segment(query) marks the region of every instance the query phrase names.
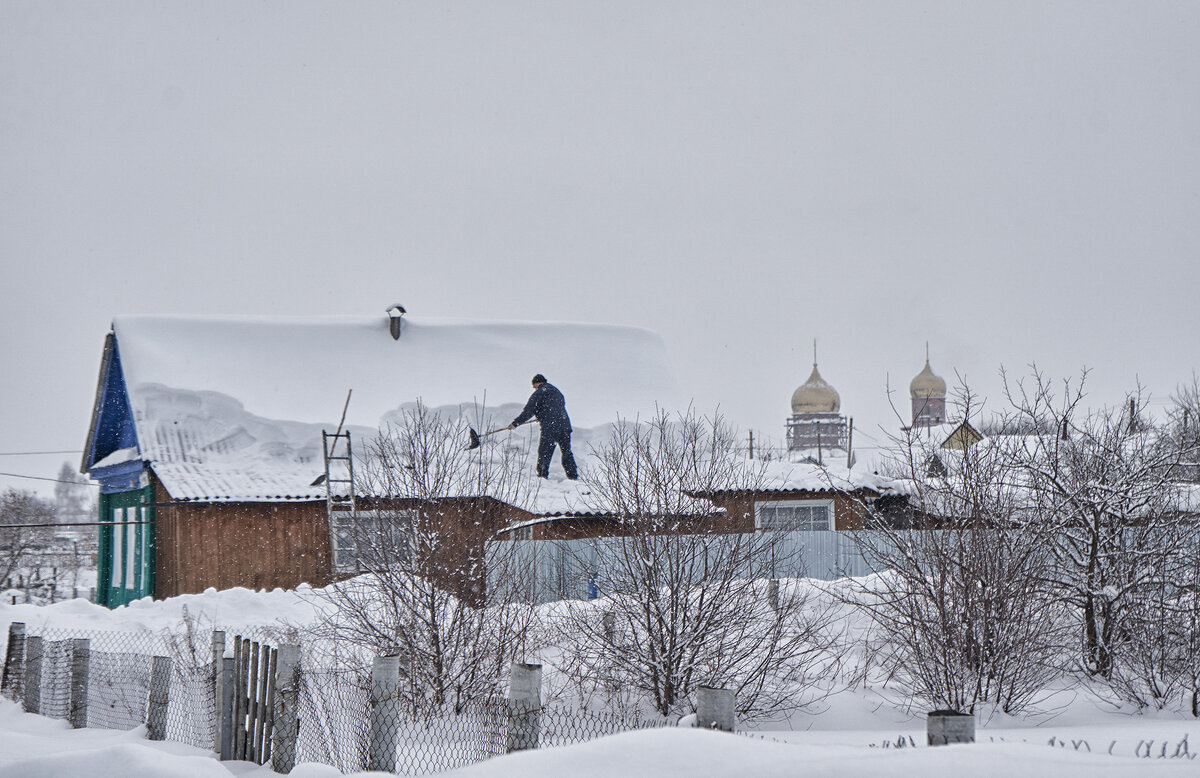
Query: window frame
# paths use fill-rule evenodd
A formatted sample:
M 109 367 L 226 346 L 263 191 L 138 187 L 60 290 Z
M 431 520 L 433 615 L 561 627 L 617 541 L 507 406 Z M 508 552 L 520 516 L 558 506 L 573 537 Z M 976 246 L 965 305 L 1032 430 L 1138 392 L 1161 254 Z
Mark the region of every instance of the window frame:
M 809 527 L 802 529 L 796 528 L 796 531 L 834 531 L 836 524 L 835 505 L 833 499 L 826 498 L 822 499 L 762 500 L 755 500 L 754 509 L 755 531 L 778 531 L 778 527 L 763 525 L 762 510 L 765 505 L 774 508 L 825 508 L 827 512 L 826 526 L 822 528 Z
M 419 511 L 412 509 L 399 509 L 395 510 L 360 510 L 352 514 L 347 511 L 341 518 L 358 524 L 343 530 L 340 522 L 331 519 L 330 526 L 332 544 L 333 568 L 337 574 L 370 572 L 363 564 L 363 559 L 358 547 L 358 533 L 364 531 L 379 531 L 385 519 L 390 519 L 390 523 L 396 532 L 395 538 L 401 542 L 408 542 L 403 554 L 396 555 L 400 564 L 407 564 L 413 555 L 414 525 L 419 519 Z M 342 539 L 348 539 L 348 543 L 342 544 Z M 375 527 L 364 526 L 369 523 Z

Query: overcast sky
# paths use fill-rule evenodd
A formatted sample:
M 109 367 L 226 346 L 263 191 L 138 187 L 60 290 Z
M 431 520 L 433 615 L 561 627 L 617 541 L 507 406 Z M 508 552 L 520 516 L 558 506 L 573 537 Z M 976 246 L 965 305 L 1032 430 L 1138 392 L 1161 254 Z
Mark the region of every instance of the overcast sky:
M 103 339 L 113 316 L 128 313 L 378 314 L 398 300 L 414 315 L 608 322 L 648 327 L 663 335 L 683 384 L 705 409 L 718 403 L 741 428 L 780 438 L 792 391 L 807 378 L 817 338 L 822 375 L 838 389 L 861 442 L 897 426 L 886 399 L 889 380 L 907 414 L 907 387 L 930 345 L 934 369 L 953 384 L 955 372 L 998 405 L 1000 365 L 1020 373 L 1033 360 L 1055 377 L 1090 368 L 1093 403 L 1113 403 L 1139 380 L 1162 402 L 1200 363 L 1200 3 L 1188 2 L 587 2 L 323 3 L 299 2 L 0 2 L 0 255 L 3 261 L 0 452 L 79 449 L 87 430 Z M 53 477 L 67 456 L 0 457 L 0 471 Z M 550 376 L 569 396 L 569 376 Z

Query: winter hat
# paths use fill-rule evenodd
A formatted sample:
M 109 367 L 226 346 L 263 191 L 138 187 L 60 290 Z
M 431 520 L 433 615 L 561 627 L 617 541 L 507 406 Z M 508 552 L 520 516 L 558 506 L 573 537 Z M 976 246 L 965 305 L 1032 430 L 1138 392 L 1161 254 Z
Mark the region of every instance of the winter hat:
M 541 383 L 547 383 L 545 376 L 539 373 L 532 378 L 531 383 L 535 385 Z

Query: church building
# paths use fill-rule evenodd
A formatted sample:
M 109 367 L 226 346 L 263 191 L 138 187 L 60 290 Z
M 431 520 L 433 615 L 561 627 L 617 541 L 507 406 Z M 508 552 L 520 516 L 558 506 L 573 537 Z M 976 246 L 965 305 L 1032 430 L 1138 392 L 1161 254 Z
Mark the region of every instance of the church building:
M 912 412 L 911 428 L 938 426 L 946 422 L 946 401 L 947 387 L 946 382 L 932 371 L 930 364 L 927 345 L 927 356 L 924 368 L 910 383 L 910 392 Z
M 806 382 L 794 391 L 791 401 L 792 413 L 786 424 L 788 455 L 794 461 L 811 461 L 819 463 L 834 459 L 843 461 L 848 454 L 849 436 L 847 418 L 840 413 L 840 395 L 819 373 L 814 346 L 814 360 L 812 372 Z

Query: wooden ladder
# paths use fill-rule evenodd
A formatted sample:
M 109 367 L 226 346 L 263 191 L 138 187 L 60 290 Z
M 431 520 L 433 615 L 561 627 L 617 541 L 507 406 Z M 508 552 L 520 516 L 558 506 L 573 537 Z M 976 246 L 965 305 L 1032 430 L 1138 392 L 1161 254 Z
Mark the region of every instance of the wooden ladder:
M 334 570 L 338 572 L 356 571 L 358 557 L 355 540 L 357 514 L 351 434 L 348 430 L 343 432 L 339 431 L 334 433 L 322 432 L 327 508 L 333 565 Z M 344 439 L 344 454 L 338 454 L 338 443 Z M 340 494 L 334 485 L 346 485 L 345 494 Z M 345 477 L 341 477 L 342 471 L 335 463 L 345 463 Z

